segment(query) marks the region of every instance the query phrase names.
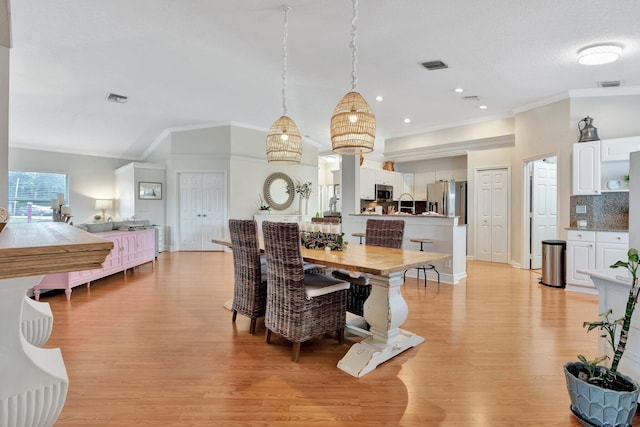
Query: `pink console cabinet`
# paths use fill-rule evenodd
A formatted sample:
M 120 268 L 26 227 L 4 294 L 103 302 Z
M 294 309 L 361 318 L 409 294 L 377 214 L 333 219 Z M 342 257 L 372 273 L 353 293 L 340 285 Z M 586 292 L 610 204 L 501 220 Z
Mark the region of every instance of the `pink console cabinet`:
M 155 261 L 155 229 L 144 229 L 133 231 L 115 231 L 100 232 L 91 234 L 113 242 L 113 248 L 99 269 L 50 274 L 45 275 L 41 282 L 33 288 L 35 299 L 39 300 L 41 290 L 64 289 L 67 299 L 71 298 L 72 288 L 84 284 L 88 287 L 92 281 L 117 273 L 122 272 L 126 275 L 126 270 L 146 263 Z

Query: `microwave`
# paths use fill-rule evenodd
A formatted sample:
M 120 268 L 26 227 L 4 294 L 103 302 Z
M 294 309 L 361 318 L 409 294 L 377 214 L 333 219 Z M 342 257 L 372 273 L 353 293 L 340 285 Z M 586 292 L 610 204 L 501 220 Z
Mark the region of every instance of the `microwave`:
M 388 202 L 393 201 L 393 186 L 388 185 L 376 184 L 375 187 L 375 194 L 377 202 Z

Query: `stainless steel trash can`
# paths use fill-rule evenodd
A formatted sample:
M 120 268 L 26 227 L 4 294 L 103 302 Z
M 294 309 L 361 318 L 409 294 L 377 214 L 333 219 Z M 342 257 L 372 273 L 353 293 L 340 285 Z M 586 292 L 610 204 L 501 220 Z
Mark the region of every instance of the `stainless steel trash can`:
M 565 262 L 566 242 L 562 240 L 542 240 L 542 276 L 540 280 L 541 284 L 552 287 L 565 287 Z

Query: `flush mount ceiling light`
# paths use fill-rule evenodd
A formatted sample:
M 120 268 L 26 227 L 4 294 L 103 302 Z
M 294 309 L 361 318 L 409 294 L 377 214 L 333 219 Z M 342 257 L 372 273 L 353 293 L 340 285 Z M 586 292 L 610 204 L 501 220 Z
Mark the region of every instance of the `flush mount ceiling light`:
M 356 40 L 357 36 L 358 0 L 353 0 L 353 14 L 351 35 L 352 61 L 352 89 L 343 97 L 335 108 L 331 120 L 331 134 L 332 150 L 337 153 L 351 155 L 369 153 L 373 151 L 375 138 L 376 122 L 374 114 L 365 99 L 356 91 L 357 87 L 356 65 L 357 61 L 357 49 Z
M 618 60 L 622 52 L 622 48 L 620 46 L 612 44 L 602 44 L 585 47 L 578 52 L 578 63 L 585 65 L 598 65 L 610 63 Z
M 299 129 L 293 120 L 287 116 L 286 96 L 287 76 L 287 41 L 288 35 L 287 31 L 288 23 L 287 15 L 291 8 L 283 4 L 282 8 L 284 19 L 283 54 L 283 69 L 282 78 L 283 82 L 282 95 L 283 115 L 275 121 L 270 129 L 267 137 L 266 148 L 267 159 L 269 163 L 292 164 L 300 164 L 302 155 L 302 138 Z

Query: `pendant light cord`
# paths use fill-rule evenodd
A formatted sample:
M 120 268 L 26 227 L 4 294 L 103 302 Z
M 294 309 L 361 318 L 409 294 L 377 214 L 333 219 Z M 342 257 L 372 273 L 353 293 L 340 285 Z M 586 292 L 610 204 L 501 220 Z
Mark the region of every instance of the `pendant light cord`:
M 353 17 L 351 22 L 352 26 L 351 31 L 351 35 L 352 39 L 350 45 L 352 49 L 352 81 L 351 83 L 352 87 L 351 91 L 356 91 L 358 83 L 356 72 L 357 60 L 357 55 L 358 51 L 356 42 L 357 36 L 357 27 L 356 23 L 358 18 L 358 0 L 353 0 Z
M 283 64 L 282 79 L 283 83 L 282 92 L 282 97 L 283 115 L 286 116 L 287 114 L 286 96 L 287 78 L 287 50 L 288 28 L 288 12 L 292 9 L 287 5 L 283 5 L 282 7 L 284 18 L 284 28 L 283 45 L 282 43 L 283 51 Z

